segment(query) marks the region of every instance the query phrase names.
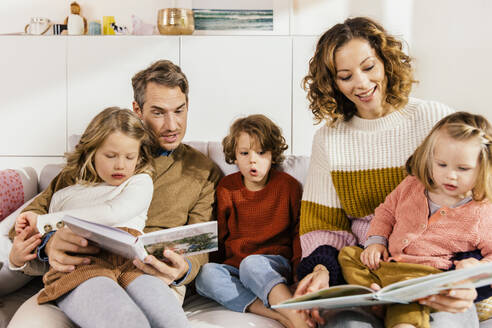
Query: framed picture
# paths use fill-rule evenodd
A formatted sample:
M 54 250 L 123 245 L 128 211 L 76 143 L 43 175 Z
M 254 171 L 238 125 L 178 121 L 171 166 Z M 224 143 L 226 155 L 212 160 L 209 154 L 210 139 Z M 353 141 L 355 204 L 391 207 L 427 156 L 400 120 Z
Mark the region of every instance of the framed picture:
M 290 31 L 289 25 L 291 10 L 291 0 L 193 0 L 193 7 L 195 23 L 195 35 L 289 35 Z

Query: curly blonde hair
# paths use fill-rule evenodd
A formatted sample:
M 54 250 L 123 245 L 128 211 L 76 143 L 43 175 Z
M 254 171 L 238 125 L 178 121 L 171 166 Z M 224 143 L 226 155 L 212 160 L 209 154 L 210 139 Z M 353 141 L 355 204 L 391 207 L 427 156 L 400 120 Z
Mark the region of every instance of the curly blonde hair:
M 415 81 L 413 77 L 413 70 L 411 64 L 411 58 L 402 51 L 402 42 L 387 33 L 382 26 L 368 18 L 360 17 L 346 19 L 342 24 L 337 24 L 324 33 L 319 40 L 314 54 L 309 63 L 309 74 L 303 78 L 303 86 L 307 93 L 307 97 L 310 103 L 309 107 L 313 114 L 317 125 L 324 120 L 330 125 L 335 123 L 338 119 L 349 120 L 356 114 L 357 110 L 354 104 L 342 94 L 336 85 L 336 78 L 335 55 L 338 49 L 353 39 L 357 38 L 367 40 L 383 63 L 387 81 L 385 101 L 396 109 L 400 109 L 407 104 L 412 85 Z
M 135 170 L 135 174 L 142 173 L 147 173 L 152 177 L 154 173 L 154 162 L 153 157 L 156 153 L 158 148 L 152 131 L 146 127 L 136 114 L 128 109 L 122 109 L 118 107 L 110 107 L 105 109 L 93 118 L 82 135 L 73 152 L 67 153 L 65 155 L 67 163 L 61 174 L 69 177 L 75 177 L 75 183 L 92 184 L 102 182 L 96 171 L 94 163 L 94 157 L 97 150 L 111 133 L 120 132 L 141 142 L 139 153 L 139 158 Z
M 263 151 L 271 151 L 272 155 L 272 166 L 279 165 L 283 162 L 284 158 L 283 152 L 288 148 L 285 138 L 282 135 L 281 129 L 272 121 L 266 116 L 259 114 L 257 114 L 237 119 L 230 128 L 229 134 L 223 139 L 222 144 L 226 162 L 232 165 L 236 159 L 236 152 L 237 142 L 241 133 L 244 132 L 257 139 Z
M 422 143 L 409 158 L 406 163 L 406 167 L 407 173 L 416 177 L 424 184 L 427 190 L 435 190 L 436 187 L 433 180 L 432 167 L 434 150 L 437 138 L 441 131 L 448 134 L 452 139 L 466 141 L 474 139 L 478 140 L 481 146 L 481 150 L 479 156 L 479 164 L 480 166 L 475 185 L 472 191 L 474 200 L 480 201 L 486 198 L 492 201 L 492 128 L 487 119 L 482 116 L 464 112 L 456 112 L 445 117 L 436 124 Z

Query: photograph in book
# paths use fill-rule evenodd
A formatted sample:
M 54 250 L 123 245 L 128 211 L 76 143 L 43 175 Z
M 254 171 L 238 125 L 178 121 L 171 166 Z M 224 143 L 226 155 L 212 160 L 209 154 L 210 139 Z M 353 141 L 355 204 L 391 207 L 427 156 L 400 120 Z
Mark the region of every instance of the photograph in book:
M 192 224 L 173 228 L 164 229 L 135 236 L 127 232 L 117 228 L 92 222 L 66 215 L 63 218 L 64 223 L 74 232 L 96 244 L 100 247 L 112 252 L 131 259 L 136 258 L 143 260 L 147 255 L 151 254 L 162 260 L 166 260 L 163 255 L 164 249 L 169 249 L 185 256 L 215 251 L 218 250 L 218 244 L 217 221 Z
M 153 255 L 158 258 L 162 258 L 163 250 L 168 249 L 182 255 L 193 255 L 218 250 L 218 239 L 216 222 L 209 222 L 202 224 L 196 224 L 184 226 L 182 227 L 190 227 L 191 229 L 174 230 L 172 234 L 169 234 L 165 237 L 157 232 L 142 235 L 141 240 L 148 254 Z
M 272 308 L 301 309 L 319 308 L 330 309 L 358 306 L 370 306 L 380 304 L 396 303 L 407 304 L 411 302 L 440 292 L 452 288 L 476 288 L 492 284 L 492 261 L 463 269 L 449 271 L 445 272 L 407 280 L 388 285 L 378 291 L 374 291 L 367 287 L 355 285 L 340 285 L 327 288 L 295 298 L 293 298 L 277 305 L 272 306 Z

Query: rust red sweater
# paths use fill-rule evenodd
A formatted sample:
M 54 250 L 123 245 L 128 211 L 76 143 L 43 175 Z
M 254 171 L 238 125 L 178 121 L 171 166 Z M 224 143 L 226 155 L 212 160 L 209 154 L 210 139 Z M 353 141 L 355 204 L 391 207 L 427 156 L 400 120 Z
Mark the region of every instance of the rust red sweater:
M 217 214 L 219 237 L 219 251 L 211 259 L 239 268 L 239 264 L 246 256 L 256 254 L 281 255 L 291 260 L 295 274 L 301 256 L 301 252 L 298 229 L 299 225 L 299 216 L 301 193 L 301 186 L 295 178 L 286 173 L 271 169 L 269 180 L 265 187 L 259 191 L 250 191 L 244 185 L 240 172 L 226 176 L 220 181 L 216 191 L 217 201 Z

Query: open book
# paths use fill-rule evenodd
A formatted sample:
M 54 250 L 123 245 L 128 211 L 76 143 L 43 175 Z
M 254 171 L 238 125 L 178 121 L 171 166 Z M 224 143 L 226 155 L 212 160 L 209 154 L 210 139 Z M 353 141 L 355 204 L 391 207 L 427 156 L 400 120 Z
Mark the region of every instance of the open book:
M 143 260 L 149 253 L 159 259 L 164 260 L 163 253 L 164 249 L 170 249 L 177 253 L 184 255 L 190 255 L 215 251 L 218 249 L 217 221 L 213 221 L 188 225 L 172 228 L 165 229 L 141 235 L 136 237 L 125 231 L 112 227 L 65 215 L 62 219 L 65 223 L 72 231 L 85 238 L 95 243 L 100 247 L 130 259 L 137 258 Z
M 445 272 L 407 280 L 395 283 L 387 286 L 376 292 L 369 288 L 363 286 L 353 285 L 341 285 L 328 288 L 285 301 L 280 304 L 271 307 L 275 309 L 279 308 L 298 309 L 323 308 L 330 309 L 357 306 L 370 306 L 379 304 L 396 303 L 406 304 L 425 297 L 439 293 L 440 291 L 452 288 L 474 288 L 492 284 L 492 262 L 490 262 L 467 268 Z

